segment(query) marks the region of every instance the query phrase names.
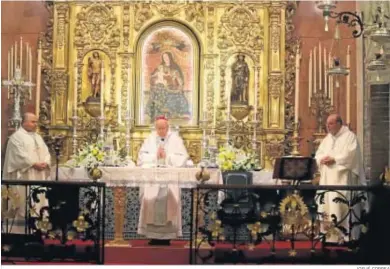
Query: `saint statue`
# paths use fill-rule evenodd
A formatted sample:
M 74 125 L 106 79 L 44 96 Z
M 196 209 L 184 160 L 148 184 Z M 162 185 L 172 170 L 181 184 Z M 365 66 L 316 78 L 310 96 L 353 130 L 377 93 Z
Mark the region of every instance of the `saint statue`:
M 99 53 L 95 51 L 94 53 L 93 51 L 92 57 L 89 57 L 88 62 L 88 77 L 91 87 L 92 97 L 96 97 L 96 98 L 100 97 L 100 93 L 101 91 L 100 87 L 101 81 L 101 75 L 102 61 Z
M 248 100 L 249 72 L 249 68 L 245 60 L 245 55 L 241 54 L 238 54 L 235 63 L 231 66 L 232 80 L 231 99 L 232 103 L 248 104 Z

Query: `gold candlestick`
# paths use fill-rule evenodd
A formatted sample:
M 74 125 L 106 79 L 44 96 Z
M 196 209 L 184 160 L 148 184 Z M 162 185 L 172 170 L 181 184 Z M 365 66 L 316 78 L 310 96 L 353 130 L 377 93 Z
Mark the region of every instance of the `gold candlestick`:
M 299 130 L 300 122 L 298 118 L 298 122 L 294 123 L 294 128 L 293 135 L 292 150 L 291 155 L 294 156 L 300 156 L 299 147 L 299 142 L 301 139 L 301 137 L 299 137 Z

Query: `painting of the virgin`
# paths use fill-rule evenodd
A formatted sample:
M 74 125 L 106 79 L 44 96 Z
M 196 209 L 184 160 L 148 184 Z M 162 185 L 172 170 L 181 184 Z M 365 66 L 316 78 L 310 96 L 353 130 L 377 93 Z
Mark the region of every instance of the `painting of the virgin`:
M 194 50 L 191 38 L 185 32 L 178 28 L 169 26 L 159 28 L 148 35 L 143 44 L 142 51 L 141 98 L 141 123 L 146 124 L 150 124 L 156 116 L 163 115 L 178 124 L 185 125 L 190 125 L 197 122 L 193 117 L 197 103 L 194 88 Z

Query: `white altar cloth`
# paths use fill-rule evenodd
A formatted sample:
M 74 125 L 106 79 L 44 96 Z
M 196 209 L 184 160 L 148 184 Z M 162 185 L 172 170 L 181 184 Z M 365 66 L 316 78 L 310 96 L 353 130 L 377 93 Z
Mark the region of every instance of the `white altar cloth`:
M 145 168 L 137 167 L 133 168 L 129 167 L 99 167 L 102 171 L 103 176 L 98 182 L 104 182 L 109 187 L 135 187 L 144 186 L 148 184 L 157 184 L 161 185 L 168 184 L 173 184 L 178 185 L 183 188 L 194 188 L 198 183 L 195 177 L 196 173 L 201 170 L 198 168 Z M 78 181 L 80 182 L 91 181 L 88 176 L 85 168 L 75 168 L 59 167 L 59 181 Z M 209 184 L 222 184 L 222 178 L 221 171 L 217 169 L 209 169 L 210 175 L 210 180 L 205 183 Z M 52 171 L 52 178 L 55 178 L 55 168 Z
M 102 171 L 103 175 L 99 182 L 105 182 L 108 187 L 114 187 L 118 186 L 129 187 L 136 187 L 147 184 L 175 184 L 179 185 L 183 188 L 194 188 L 198 183 L 194 175 L 201 169 L 197 168 L 152 168 L 130 167 L 99 167 Z M 59 170 L 59 181 L 73 181 L 80 182 L 91 181 L 88 176 L 86 169 L 80 167 L 76 168 L 60 167 Z M 282 181 L 272 178 L 273 174 L 272 171 L 267 171 L 263 170 L 261 171 L 253 172 L 253 185 L 280 185 Z M 222 175 L 221 171 L 218 169 L 207 169 L 210 173 L 210 180 L 205 183 L 207 184 L 223 184 Z M 52 177 L 54 180 L 56 171 L 54 166 L 51 172 Z

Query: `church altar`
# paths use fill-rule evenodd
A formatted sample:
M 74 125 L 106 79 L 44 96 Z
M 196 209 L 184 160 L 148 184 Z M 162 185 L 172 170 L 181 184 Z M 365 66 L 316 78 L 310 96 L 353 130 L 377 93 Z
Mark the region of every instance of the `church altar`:
M 137 233 L 137 228 L 140 208 L 139 191 L 139 187 L 148 184 L 178 184 L 181 188 L 181 198 L 183 231 L 183 235 L 181 239 L 190 239 L 191 197 L 191 191 L 198 183 L 194 175 L 199 171 L 199 168 L 151 168 L 129 167 L 98 167 L 103 171 L 103 176 L 99 181 L 107 184 L 106 198 L 105 237 L 108 240 L 132 239 L 141 238 Z M 75 181 L 80 182 L 91 181 L 88 176 L 86 169 L 81 167 L 75 168 L 60 167 L 58 172 L 59 176 L 59 181 Z M 253 173 L 253 184 L 258 185 L 271 185 L 278 184 L 278 180 L 272 179 L 272 171 L 257 171 Z M 210 173 L 210 179 L 205 184 L 223 184 L 221 170 L 217 169 L 207 169 Z M 210 205 L 216 210 L 218 206 L 218 199 L 216 196 L 212 198 L 215 202 Z M 56 171 L 54 167 L 51 172 L 54 179 Z M 118 236 L 118 230 L 123 237 Z

